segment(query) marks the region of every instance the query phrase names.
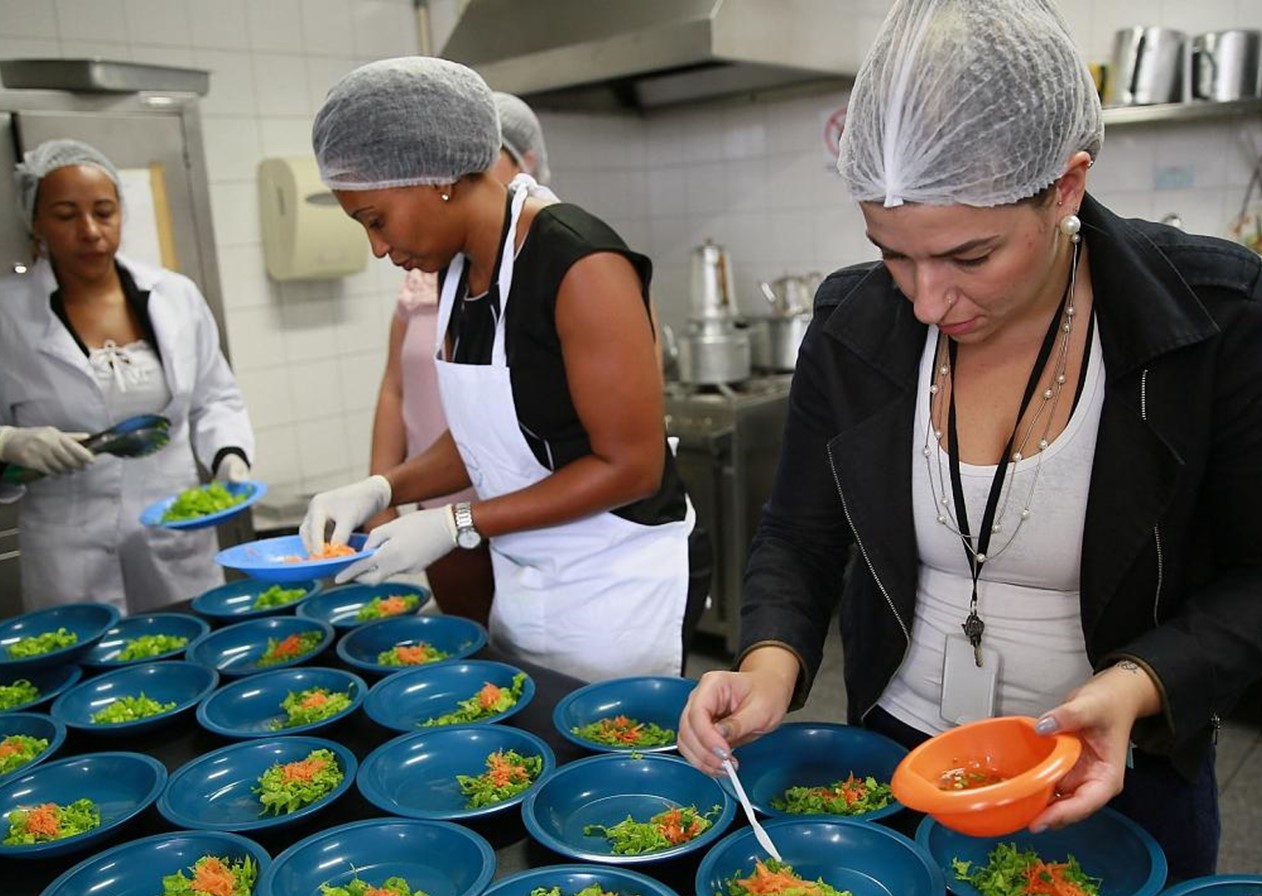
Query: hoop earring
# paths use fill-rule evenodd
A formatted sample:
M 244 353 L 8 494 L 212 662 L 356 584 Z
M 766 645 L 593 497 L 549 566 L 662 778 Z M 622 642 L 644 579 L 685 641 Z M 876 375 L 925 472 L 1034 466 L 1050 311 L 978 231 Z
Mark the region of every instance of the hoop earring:
M 1059 222 L 1058 227 L 1061 232 L 1070 239 L 1071 243 L 1078 243 L 1080 239 L 1081 222 L 1077 215 L 1072 213 L 1063 217 Z

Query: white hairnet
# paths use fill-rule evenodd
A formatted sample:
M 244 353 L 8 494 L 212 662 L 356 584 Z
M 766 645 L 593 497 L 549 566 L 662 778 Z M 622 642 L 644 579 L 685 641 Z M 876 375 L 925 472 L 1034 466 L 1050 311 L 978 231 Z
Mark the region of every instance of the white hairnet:
M 466 174 L 488 170 L 497 158 L 501 142 L 498 117 L 489 87 L 475 71 L 457 63 L 433 57 L 416 56 L 382 60 L 364 65 L 345 76 L 330 90 L 314 121 L 312 139 L 321 179 L 332 190 L 367 190 L 420 185 L 453 183 Z
M 888 208 L 911 202 L 936 205 L 959 204 L 980 207 L 1003 205 L 1034 195 L 1056 181 L 1074 151 L 1085 150 L 1095 158 L 1103 141 L 1103 122 L 1096 87 L 1063 22 L 1049 0 L 896 0 L 857 76 L 850 97 L 837 168 L 857 201 L 882 201 Z
M 527 103 L 515 95 L 497 91 L 493 95 L 500 122 L 502 145 L 525 172 L 532 175 L 539 184 L 547 185 L 550 180 L 550 171 L 547 160 L 547 152 L 540 123 L 536 115 Z M 525 156 L 533 151 L 534 156 L 533 170 L 526 163 Z
M 121 199 L 120 177 L 115 167 L 109 159 L 97 149 L 85 143 L 70 139 L 56 139 L 47 141 L 24 153 L 22 161 L 16 164 L 14 174 L 18 204 L 18 211 L 27 228 L 31 227 L 34 216 L 39 183 L 48 173 L 63 167 L 81 165 L 91 165 L 103 170 L 114 183 Z

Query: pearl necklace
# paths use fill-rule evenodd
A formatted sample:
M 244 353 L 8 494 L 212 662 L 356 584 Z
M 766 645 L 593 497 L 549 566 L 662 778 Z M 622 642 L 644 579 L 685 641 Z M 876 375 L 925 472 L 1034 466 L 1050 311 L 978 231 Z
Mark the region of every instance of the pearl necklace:
M 1080 251 L 1080 236 L 1075 232 L 1072 236 L 1071 266 L 1055 359 L 1054 375 L 1041 393 L 1041 398 L 1007 461 L 1015 465 L 1026 457 L 1026 449 L 1041 418 L 1042 430 L 1035 446 L 1037 462 L 1016 522 L 1006 542 L 986 553 L 979 553 L 976 536 L 963 534 L 955 515 L 942 459 L 941 439 L 944 408 L 943 387 L 951 370 L 949 363 L 938 363 L 948 337 L 940 334 L 934 357 L 935 375 L 929 386 L 930 407 L 922 450 L 937 521 L 957 536 L 979 565 L 1002 554 L 1015 540 L 1023 523 L 1032 515 L 1032 501 L 1041 470 L 1043 453 L 1050 445 L 1050 432 L 1066 379 L 1067 362 L 1075 312 L 1076 273 Z M 992 535 L 1004 531 L 1003 522 L 1010 503 L 1015 475 L 1005 477 L 998 513 L 991 526 Z M 932 461 L 936 455 L 936 469 Z

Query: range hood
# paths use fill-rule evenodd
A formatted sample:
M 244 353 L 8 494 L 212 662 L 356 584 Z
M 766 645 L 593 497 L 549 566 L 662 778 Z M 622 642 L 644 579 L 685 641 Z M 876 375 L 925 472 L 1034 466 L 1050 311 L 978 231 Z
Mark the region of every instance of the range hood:
M 854 74 L 861 58 L 855 47 L 855 5 L 837 0 L 470 0 L 440 55 L 475 68 L 493 88 L 517 94 L 539 109 L 645 109 L 821 80 L 836 81 Z

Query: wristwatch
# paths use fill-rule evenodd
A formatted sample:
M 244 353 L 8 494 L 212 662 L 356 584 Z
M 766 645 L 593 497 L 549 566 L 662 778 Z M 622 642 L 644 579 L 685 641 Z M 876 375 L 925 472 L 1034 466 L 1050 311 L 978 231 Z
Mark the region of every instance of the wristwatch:
M 453 515 L 456 527 L 456 542 L 459 547 L 465 549 L 472 549 L 478 547 L 482 542 L 482 537 L 474 525 L 470 502 L 457 502 L 453 507 Z

